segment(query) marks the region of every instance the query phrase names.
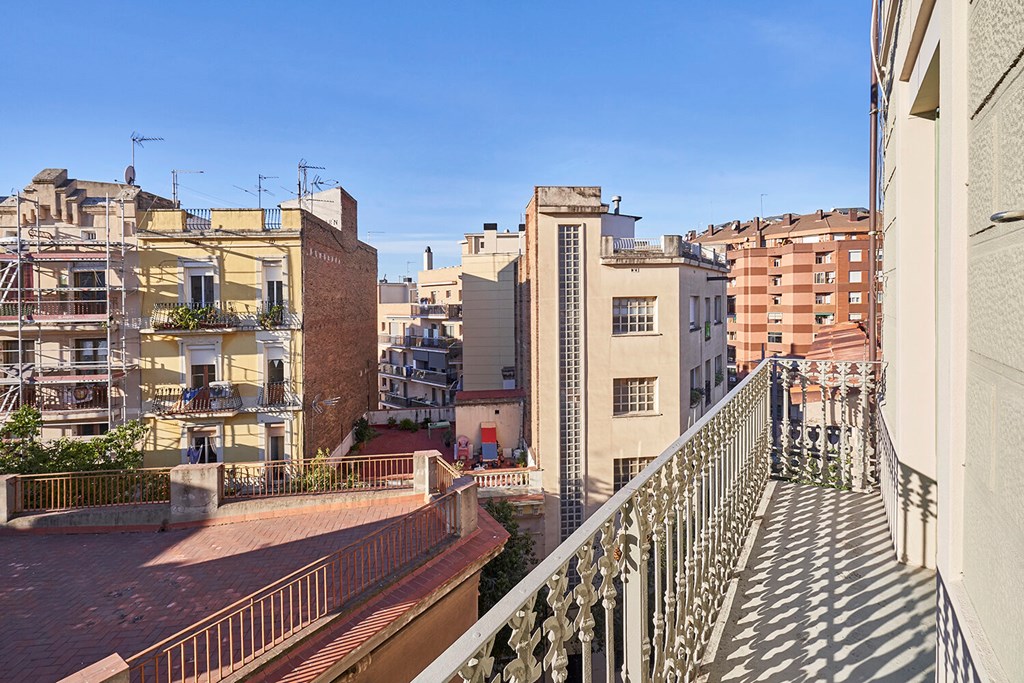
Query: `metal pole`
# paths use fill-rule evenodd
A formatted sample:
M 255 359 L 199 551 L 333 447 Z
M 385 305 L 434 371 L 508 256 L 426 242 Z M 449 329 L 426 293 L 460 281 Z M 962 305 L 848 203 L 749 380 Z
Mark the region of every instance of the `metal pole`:
M 877 305 L 876 301 L 877 269 L 876 240 L 877 229 L 878 141 L 878 82 L 875 69 L 875 56 L 877 52 L 878 30 L 878 14 L 879 4 L 878 0 L 872 0 L 873 6 L 871 31 L 870 90 L 870 108 L 869 119 L 870 123 L 869 196 L 869 265 L 868 272 L 870 284 L 868 290 L 869 316 L 868 327 L 869 361 L 877 361 Z
M 19 190 L 16 201 L 16 213 L 17 231 L 16 242 L 17 260 L 16 281 L 15 281 L 17 296 L 18 339 L 19 387 L 18 391 L 19 399 L 18 408 L 24 404 L 24 375 L 23 348 L 23 294 L 22 271 L 21 215 L 20 210 L 21 199 Z
M 111 263 L 110 249 L 109 192 L 105 196 L 105 219 L 106 269 L 104 273 L 107 315 L 106 334 L 106 355 L 107 395 L 108 428 L 112 426 L 113 418 L 113 401 L 112 394 L 113 382 L 111 362 L 112 345 L 111 326 L 111 285 L 110 281 Z

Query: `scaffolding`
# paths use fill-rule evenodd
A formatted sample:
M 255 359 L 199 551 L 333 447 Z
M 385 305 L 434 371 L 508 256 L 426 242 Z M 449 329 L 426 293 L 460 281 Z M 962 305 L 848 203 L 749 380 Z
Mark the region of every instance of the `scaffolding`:
M 125 239 L 125 197 L 90 198 L 92 204 L 104 203 L 102 241 L 90 227 L 56 221 L 41 225 L 42 206 L 18 192 L 15 202 L 16 230 L 0 239 L 0 422 L 5 422 L 20 406 L 33 405 L 42 413 L 44 428 L 105 424 L 105 429 L 123 423 L 127 417 L 125 377 L 138 366 L 130 362 L 135 356 L 128 347 L 126 262 L 137 247 Z M 36 204 L 34 226 L 22 216 L 22 204 Z

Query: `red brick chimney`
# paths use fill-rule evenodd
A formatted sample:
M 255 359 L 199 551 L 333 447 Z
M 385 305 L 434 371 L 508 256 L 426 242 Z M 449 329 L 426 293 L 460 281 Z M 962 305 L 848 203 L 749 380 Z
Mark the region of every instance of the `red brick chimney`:
M 854 222 L 858 221 L 859 217 L 859 211 L 855 208 L 849 208 L 849 218 L 850 222 Z
M 818 209 L 816 213 L 816 217 L 818 221 L 819 220 L 823 219 L 823 211 L 822 209 Z

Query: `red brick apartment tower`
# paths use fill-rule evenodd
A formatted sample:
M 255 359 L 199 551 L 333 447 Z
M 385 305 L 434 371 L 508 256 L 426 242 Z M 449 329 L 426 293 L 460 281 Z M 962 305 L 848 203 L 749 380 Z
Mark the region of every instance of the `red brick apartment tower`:
M 881 243 L 873 256 L 868 249 L 869 222 L 866 209 L 851 208 L 817 212 L 805 215 L 784 214 L 742 223 L 738 221 L 710 227 L 702 234 L 690 238 L 707 246 L 726 246 L 731 269 L 731 277 L 727 291 L 727 312 L 729 368 L 742 378 L 765 357 L 776 355 L 803 356 L 808 353 L 817 333 L 836 323 L 852 321 L 868 324 L 869 258 L 881 259 Z M 880 281 L 877 290 L 881 299 Z

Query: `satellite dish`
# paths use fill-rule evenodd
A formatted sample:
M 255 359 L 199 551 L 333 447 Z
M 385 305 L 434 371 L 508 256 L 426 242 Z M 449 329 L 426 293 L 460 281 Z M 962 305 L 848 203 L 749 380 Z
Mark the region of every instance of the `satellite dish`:
M 135 170 L 133 165 L 128 165 L 125 169 L 124 174 L 124 178 L 125 182 L 129 185 L 134 185 L 135 180 L 136 176 Z

